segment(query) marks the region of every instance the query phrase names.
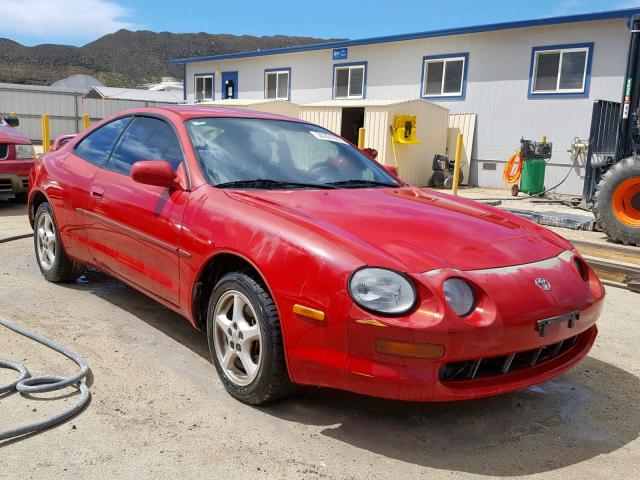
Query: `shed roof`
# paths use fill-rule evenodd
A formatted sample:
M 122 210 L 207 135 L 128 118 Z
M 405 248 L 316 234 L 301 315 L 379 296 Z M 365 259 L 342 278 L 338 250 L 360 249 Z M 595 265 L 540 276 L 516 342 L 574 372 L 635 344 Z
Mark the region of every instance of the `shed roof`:
M 413 102 L 417 102 L 428 103 L 434 106 L 440 106 L 420 99 L 399 98 L 401 99 L 363 99 L 359 100 L 355 99 L 347 99 L 343 100 L 337 99 L 317 102 L 301 105 L 302 108 L 309 107 L 317 107 L 321 108 L 332 107 L 340 108 L 345 107 L 380 107 Z
M 209 56 L 172 59 L 169 63 L 182 64 L 206 61 L 231 59 L 282 54 L 365 45 L 385 43 L 426 38 L 439 37 L 511 29 L 582 22 L 600 20 L 631 18 L 633 15 L 640 14 L 640 8 L 631 8 L 614 10 L 583 14 L 562 16 L 470 26 L 442 29 L 413 33 L 359 39 L 328 42 L 282 48 L 248 51 L 226 54 Z
M 247 106 L 259 104 L 272 103 L 292 103 L 288 101 L 280 99 L 251 99 L 247 98 L 245 99 L 230 99 L 207 101 L 197 103 L 200 105 L 212 105 L 233 107 L 242 106 Z
M 113 87 L 93 86 L 85 96 L 85 98 L 95 98 L 112 99 L 162 103 L 181 103 L 182 99 L 177 95 L 170 92 L 139 89 Z

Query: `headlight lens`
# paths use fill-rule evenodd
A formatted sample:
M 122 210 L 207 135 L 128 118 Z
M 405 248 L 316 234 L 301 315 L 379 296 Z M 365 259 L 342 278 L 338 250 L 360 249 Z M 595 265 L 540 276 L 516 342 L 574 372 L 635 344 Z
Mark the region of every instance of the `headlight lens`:
M 458 316 L 463 317 L 471 313 L 475 307 L 475 299 L 472 288 L 463 280 L 456 278 L 446 279 L 444 283 L 444 295 L 446 300 L 452 309 Z
M 349 291 L 354 301 L 363 308 L 374 312 L 391 315 L 398 315 L 408 312 L 416 302 L 416 292 L 414 286 L 408 278 L 397 272 L 382 268 L 367 267 L 356 271 L 352 275 L 349 282 Z
M 26 159 L 35 158 L 35 150 L 33 145 L 23 145 L 17 144 L 19 145 L 15 145 L 16 153 L 16 159 Z

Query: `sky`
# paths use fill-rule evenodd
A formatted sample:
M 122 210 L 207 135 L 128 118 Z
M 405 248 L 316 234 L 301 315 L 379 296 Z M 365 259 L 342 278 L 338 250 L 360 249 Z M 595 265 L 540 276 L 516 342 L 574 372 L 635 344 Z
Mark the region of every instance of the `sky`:
M 262 0 L 5 0 L 0 0 L 0 15 L 2 19 L 1 37 L 9 38 L 29 46 L 44 43 L 68 44 L 80 46 L 119 29 L 183 32 L 198 32 L 261 35 L 279 34 L 323 38 L 359 38 L 430 30 L 600 11 L 625 8 L 640 7 L 640 0 L 538 0 L 534 1 L 506 0 L 481 1 L 467 0 L 446 1 L 438 0 L 363 1 L 326 0 L 320 2 L 281 0 L 274 2 Z

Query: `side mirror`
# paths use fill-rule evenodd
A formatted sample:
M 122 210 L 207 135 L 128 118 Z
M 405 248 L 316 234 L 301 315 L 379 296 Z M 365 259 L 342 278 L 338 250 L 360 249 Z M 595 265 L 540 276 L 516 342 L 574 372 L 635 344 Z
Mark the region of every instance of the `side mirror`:
M 19 122 L 20 124 L 18 117 L 13 117 L 9 116 L 11 117 L 5 117 L 5 120 L 6 122 L 9 126 L 14 128 L 19 126 Z
M 394 166 L 390 165 L 383 165 L 383 167 L 386 171 L 392 175 L 397 178 L 399 178 L 398 168 Z
M 180 185 L 178 181 L 178 176 L 169 162 L 158 160 L 149 160 L 147 161 L 141 161 L 137 162 L 132 165 L 131 174 L 132 179 L 138 183 L 163 187 L 173 189 L 181 189 Z

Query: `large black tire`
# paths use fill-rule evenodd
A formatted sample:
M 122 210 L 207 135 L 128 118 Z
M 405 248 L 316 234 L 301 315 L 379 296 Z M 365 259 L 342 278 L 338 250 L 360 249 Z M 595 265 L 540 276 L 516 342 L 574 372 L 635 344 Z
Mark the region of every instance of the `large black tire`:
M 69 257 L 66 253 L 62 244 L 55 220 L 49 204 L 45 202 L 40 204 L 35 214 L 34 227 L 34 247 L 37 262 L 41 272 L 45 279 L 51 282 L 58 283 L 71 282 L 76 280 L 84 270 L 84 265 L 80 264 Z M 51 222 L 52 231 L 55 235 L 55 259 L 48 264 L 44 263 L 39 253 L 39 234 L 38 229 L 41 221 L 46 215 Z
M 232 272 L 224 275 L 218 282 L 213 292 L 209 302 L 207 314 L 207 335 L 210 354 L 220 379 L 228 393 L 237 399 L 247 404 L 256 405 L 267 403 L 279 399 L 293 391 L 293 385 L 289 377 L 285 360 L 283 339 L 279 317 L 273 300 L 258 278 L 254 278 L 251 274 L 240 272 Z M 257 374 L 251 383 L 245 385 L 239 384 L 228 374 L 221 364 L 216 350 L 223 348 L 216 342 L 216 326 L 214 315 L 219 301 L 224 302 L 224 297 L 234 292 L 240 292 L 249 302 L 255 313 L 260 329 L 260 351 Z M 236 319 L 232 316 L 231 320 L 234 324 Z M 227 342 L 232 337 L 226 336 Z M 228 348 L 226 343 L 224 349 Z
M 633 245 L 640 246 L 640 227 L 628 225 L 622 222 L 615 213 L 613 206 L 613 197 L 616 190 L 623 182 L 632 178 L 636 178 L 640 180 L 640 157 L 631 157 L 621 161 L 610 168 L 602 178 L 596 188 L 596 193 L 594 199 L 594 206 L 593 210 L 597 226 L 609 236 L 614 241 L 628 245 Z

